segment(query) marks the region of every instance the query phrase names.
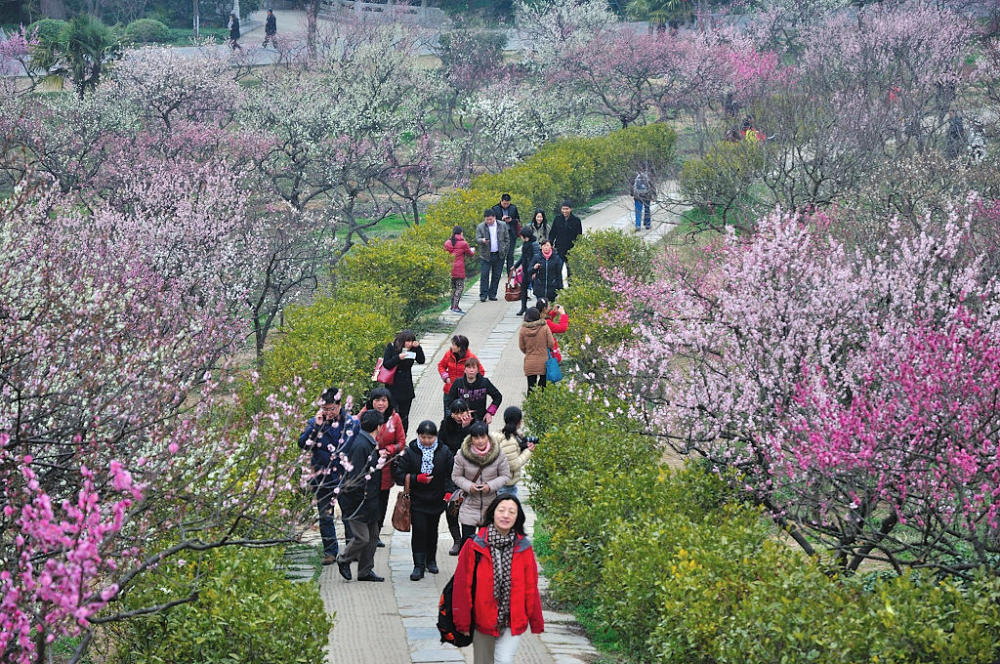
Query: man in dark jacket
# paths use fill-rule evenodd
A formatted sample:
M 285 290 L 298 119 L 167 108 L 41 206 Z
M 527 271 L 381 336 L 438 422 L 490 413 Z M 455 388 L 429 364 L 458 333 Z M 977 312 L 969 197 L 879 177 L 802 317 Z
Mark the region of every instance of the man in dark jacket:
M 261 48 L 266 48 L 269 41 L 273 47 L 277 48 L 276 43 L 276 18 L 273 13 L 273 9 L 268 9 L 265 26 L 265 37 Z
M 560 209 L 561 214 L 554 219 L 550 235 L 555 246 L 556 251 L 562 259 L 567 271 L 567 277 L 571 276 L 567 258 L 568 254 L 583 231 L 581 220 L 573 214 L 570 202 L 565 200 Z
M 351 445 L 350 461 L 351 467 L 347 472 L 341 485 L 338 501 L 346 522 L 350 523 L 353 535 L 345 550 L 337 559 L 340 574 L 347 580 L 351 579 L 350 562 L 358 561 L 358 581 L 382 582 L 384 578 L 374 574 L 374 557 L 378 540 L 379 496 L 381 484 L 381 476 L 377 464 L 388 456 L 388 450 L 378 450 L 376 439 L 384 422 L 382 414 L 375 409 L 366 411 L 360 415 L 360 431 Z
M 322 407 L 308 422 L 297 443 L 301 449 L 311 451 L 311 466 L 313 473 L 309 483 L 316 495 L 320 529 L 324 550 L 323 565 L 334 564 L 339 551 L 332 505 L 336 488 L 342 480 L 344 470 L 340 458 L 340 454 L 347 454 L 350 444 L 358 430 L 357 419 L 345 416 L 341 406 L 341 391 L 333 386 L 321 394 Z M 345 520 L 345 534 L 347 539 L 351 539 L 351 533 Z
M 514 262 L 514 246 L 520 233 L 521 226 L 519 214 L 517 206 L 511 203 L 511 196 L 507 193 L 503 193 L 500 201 L 493 209 L 497 220 L 503 223 L 507 228 L 509 232 L 510 242 L 506 259 L 506 268 L 509 274 Z

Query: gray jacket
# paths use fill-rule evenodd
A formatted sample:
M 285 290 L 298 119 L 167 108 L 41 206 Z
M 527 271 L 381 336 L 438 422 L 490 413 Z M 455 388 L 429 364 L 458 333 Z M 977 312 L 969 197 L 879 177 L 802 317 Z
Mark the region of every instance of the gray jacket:
M 475 235 L 477 255 L 481 261 L 490 261 L 490 232 L 485 220 L 476 227 Z M 498 221 L 496 222 L 498 250 L 499 255 L 504 257 L 507 255 L 511 240 L 506 225 Z

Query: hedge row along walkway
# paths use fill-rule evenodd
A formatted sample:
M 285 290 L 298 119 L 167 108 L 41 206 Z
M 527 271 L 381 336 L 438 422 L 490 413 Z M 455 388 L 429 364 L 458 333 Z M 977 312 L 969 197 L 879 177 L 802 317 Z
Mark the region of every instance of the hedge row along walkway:
M 376 551 L 375 573 L 386 578 L 386 583 L 345 582 L 339 575 L 336 566 L 324 566 L 320 578 L 321 593 L 328 613 L 334 615 L 335 625 L 331 632 L 327 661 L 331 664 L 394 664 L 450 662 L 472 662 L 472 648 L 459 649 L 440 643 L 435 625 L 438 597 L 454 570 L 456 558 L 447 555 L 451 540 L 442 516 L 437 560 L 441 570 L 439 575 L 428 574 L 417 583 L 408 579 L 412 566 L 409 533 L 394 533 L 388 518 L 381 537 L 388 547 Z M 523 319 L 515 315 L 521 303 L 478 302 L 478 273 L 461 303 L 465 316 L 444 312 L 440 320 L 454 326 L 452 332 L 428 335 L 420 340 L 429 359 L 425 365 L 413 365 L 416 394 L 410 417 L 412 429 L 425 418 L 439 423 L 442 416 L 442 383 L 434 368 L 447 350 L 452 334 L 464 334 L 504 398 L 492 429 L 500 428 L 503 408 L 522 403 L 526 384 L 522 369 L 522 355 L 517 346 L 517 331 Z M 576 664 L 593 661 L 598 655 L 571 615 L 545 611 L 545 633 L 537 636 L 529 633 L 522 639 L 516 661 L 525 664 Z M 583 220 L 584 229 L 615 228 L 630 231 L 634 223 L 632 198 L 619 196 L 599 205 Z M 668 231 L 672 224 L 654 220 L 654 229 L 646 234 L 653 241 Z M 528 534 L 532 534 L 535 516 L 528 503 L 526 511 Z M 521 497 L 530 503 L 526 486 L 519 487 Z M 390 498 L 390 512 L 399 488 L 395 488 Z M 548 580 L 540 579 L 543 597 Z M 343 534 L 338 518 L 338 535 Z

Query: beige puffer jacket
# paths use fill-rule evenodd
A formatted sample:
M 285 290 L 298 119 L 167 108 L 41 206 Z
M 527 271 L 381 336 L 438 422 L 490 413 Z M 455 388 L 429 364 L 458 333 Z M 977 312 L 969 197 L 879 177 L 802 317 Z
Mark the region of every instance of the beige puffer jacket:
M 521 450 L 520 445 L 516 436 L 509 436 L 502 439 L 501 444 L 501 448 L 508 461 L 511 473 L 511 479 L 507 482 L 507 486 L 513 486 L 521 479 L 522 469 L 530 459 L 532 451 L 526 448 Z
M 471 436 L 466 437 L 459 451 L 455 456 L 452 477 L 453 482 L 466 493 L 466 497 L 460 509 L 458 519 L 462 525 L 480 526 L 487 509 L 499 490 L 507 484 L 512 476 L 507 458 L 501 451 L 502 434 L 490 431 L 489 436 L 491 445 L 486 455 L 481 457 L 473 453 L 472 448 Z M 487 494 L 472 493 L 473 480 L 481 468 L 483 472 L 478 481 L 479 484 L 489 484 L 490 490 Z

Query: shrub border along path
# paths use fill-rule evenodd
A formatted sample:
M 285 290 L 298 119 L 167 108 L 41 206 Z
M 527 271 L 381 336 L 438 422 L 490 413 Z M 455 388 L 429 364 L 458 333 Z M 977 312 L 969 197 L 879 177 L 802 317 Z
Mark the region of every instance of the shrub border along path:
M 344 582 L 333 565 L 324 568 L 320 577 L 320 590 L 328 613 L 334 614 L 335 626 L 330 635 L 328 662 L 340 664 L 392 664 L 472 661 L 472 648 L 458 649 L 440 644 L 435 627 L 438 596 L 453 572 L 456 558 L 446 555 L 451 542 L 443 517 L 440 526 L 438 562 L 442 572 L 412 583 L 407 576 L 412 568 L 409 533 L 393 533 L 388 518 L 382 537 L 388 548 L 376 551 L 376 573 L 387 578 L 384 584 Z M 460 305 L 467 313 L 463 317 L 444 311 L 440 321 L 455 326 L 449 333 L 428 334 L 420 340 L 429 359 L 424 366 L 414 365 L 416 395 L 411 414 L 411 428 L 426 418 L 440 423 L 442 408 L 442 385 L 435 366 L 445 352 L 452 334 L 465 334 L 472 341 L 472 349 L 484 363 L 487 374 L 505 396 L 492 430 L 502 427 L 502 409 L 509 405 L 520 405 L 526 387 L 516 337 L 522 318 L 515 316 L 520 303 L 478 302 L 478 283 L 473 283 Z M 539 638 L 529 634 L 521 642 L 517 660 L 526 664 L 572 664 L 596 660 L 597 654 L 571 615 L 545 611 L 546 631 Z M 582 220 L 586 231 L 604 228 L 629 229 L 632 224 L 632 199 L 621 195 L 599 205 Z M 669 231 L 674 223 L 664 223 L 661 217 L 649 237 L 654 240 Z M 528 505 L 528 533 L 533 533 L 534 513 Z M 390 498 L 390 509 L 399 490 L 396 486 Z M 522 499 L 526 496 L 526 487 L 520 487 Z M 542 577 L 543 594 L 548 582 Z M 344 535 L 338 519 L 338 534 Z

